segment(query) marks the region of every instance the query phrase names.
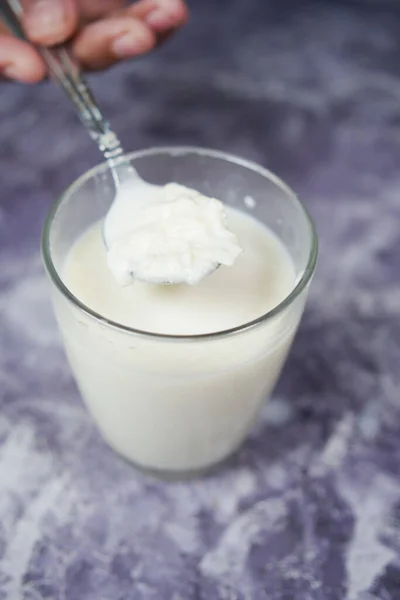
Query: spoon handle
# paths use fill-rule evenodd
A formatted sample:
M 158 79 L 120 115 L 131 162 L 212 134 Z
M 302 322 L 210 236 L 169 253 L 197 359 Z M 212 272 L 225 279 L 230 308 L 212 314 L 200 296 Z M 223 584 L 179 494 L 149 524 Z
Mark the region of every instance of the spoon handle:
M 97 144 L 107 161 L 111 163 L 124 153 L 120 141 L 103 114 L 93 94 L 82 75 L 78 64 L 67 47 L 62 44 L 51 48 L 35 46 L 46 64 L 50 77 L 57 82 L 74 105 L 80 119 L 92 138 Z M 13 34 L 20 38 L 28 41 L 21 25 L 22 6 L 19 0 L 0 1 L 0 14 L 3 19 Z

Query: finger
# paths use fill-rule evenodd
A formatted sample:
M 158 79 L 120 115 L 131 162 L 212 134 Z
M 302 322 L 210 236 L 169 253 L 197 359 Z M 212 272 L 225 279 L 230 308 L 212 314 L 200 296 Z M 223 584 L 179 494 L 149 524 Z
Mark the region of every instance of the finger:
M 124 0 L 77 0 L 77 4 L 78 6 L 80 19 L 84 22 L 98 19 L 116 10 L 121 9 L 126 6 L 127 2 Z
M 157 33 L 163 33 L 169 30 L 175 29 L 185 24 L 188 18 L 188 10 L 184 0 L 140 0 L 127 9 L 131 14 L 145 21 Z
M 11 33 L 10 31 L 5 24 L 1 20 L 0 22 L 0 34 L 6 34 L 11 35 Z
M 97 21 L 85 27 L 77 36 L 74 42 L 74 52 L 83 66 L 92 69 L 105 68 L 120 59 L 135 56 L 151 50 L 156 42 L 155 36 L 151 29 L 139 20 L 126 15 L 125 17 L 115 17 Z
M 28 83 L 33 83 L 42 79 L 45 75 L 45 67 L 43 62 L 35 50 L 27 43 L 8 35 L 0 34 L 0 73 L 6 77 Z
M 23 23 L 25 31 L 31 40 L 35 43 L 45 45 L 53 45 L 64 41 L 71 37 L 77 28 L 78 20 L 77 6 L 75 0 L 23 0 Z

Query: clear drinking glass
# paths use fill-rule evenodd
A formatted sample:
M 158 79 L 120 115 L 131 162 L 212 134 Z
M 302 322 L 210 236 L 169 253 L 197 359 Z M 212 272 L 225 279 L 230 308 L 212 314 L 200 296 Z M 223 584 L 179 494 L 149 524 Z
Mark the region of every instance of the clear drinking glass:
M 282 241 L 291 255 L 297 274 L 296 286 L 280 305 L 252 322 L 208 335 L 181 336 L 161 335 L 136 330 L 110 321 L 83 304 L 63 283 L 63 265 L 71 246 L 88 227 L 105 216 L 115 194 L 112 176 L 106 164 L 99 165 L 83 175 L 68 188 L 52 208 L 45 224 L 42 242 L 44 262 L 51 284 L 54 307 L 70 364 L 82 396 L 105 440 L 120 454 L 141 467 L 162 473 L 183 474 L 207 468 L 227 457 L 239 446 L 249 431 L 260 407 L 271 392 L 280 373 L 300 320 L 316 261 L 317 241 L 314 226 L 307 212 L 294 193 L 274 175 L 258 165 L 220 152 L 195 148 L 156 148 L 126 155 L 142 177 L 153 184 L 162 184 L 174 181 L 220 199 L 228 205 L 249 213 L 268 226 Z

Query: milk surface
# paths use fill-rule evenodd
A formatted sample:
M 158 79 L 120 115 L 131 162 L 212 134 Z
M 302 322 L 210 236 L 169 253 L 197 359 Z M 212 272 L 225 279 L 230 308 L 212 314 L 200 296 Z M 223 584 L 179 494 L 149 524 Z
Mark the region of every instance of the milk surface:
M 106 251 L 101 232 L 101 223 L 95 224 L 72 248 L 64 269 L 64 281 L 72 292 L 86 305 L 103 316 L 120 324 L 144 331 L 163 334 L 188 335 L 211 333 L 236 327 L 259 317 L 279 304 L 290 292 L 294 285 L 295 277 L 293 264 L 285 248 L 275 235 L 263 225 L 248 215 L 230 208 L 228 212 L 229 229 L 237 236 L 243 249 L 232 267 L 221 267 L 195 286 L 147 284 L 137 281 L 132 285 L 125 287 L 120 286 L 108 268 Z

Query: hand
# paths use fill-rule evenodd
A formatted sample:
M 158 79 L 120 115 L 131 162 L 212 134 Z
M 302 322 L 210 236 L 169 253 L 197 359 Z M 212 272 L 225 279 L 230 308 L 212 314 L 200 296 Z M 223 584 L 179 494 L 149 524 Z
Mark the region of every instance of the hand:
M 43 45 L 52 45 L 71 39 L 72 49 L 84 69 L 103 69 L 120 60 L 148 52 L 172 32 L 183 24 L 187 18 L 187 10 L 184 0 L 138 0 L 132 4 L 119 0 L 22 0 L 24 11 L 23 25 L 28 36 L 32 42 Z M 0 73 L 9 78 L 27 82 L 37 82 L 45 76 L 46 72 L 42 59 L 31 45 L 10 35 L 0 21 Z

